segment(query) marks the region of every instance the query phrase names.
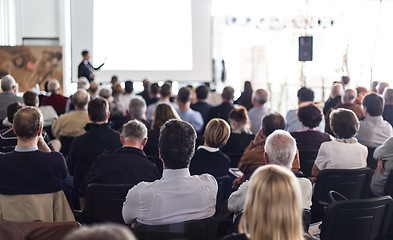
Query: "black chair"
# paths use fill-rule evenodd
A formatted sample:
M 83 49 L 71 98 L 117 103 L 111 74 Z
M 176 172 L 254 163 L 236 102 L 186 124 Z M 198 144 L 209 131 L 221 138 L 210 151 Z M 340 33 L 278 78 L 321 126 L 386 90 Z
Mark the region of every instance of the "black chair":
M 375 159 L 374 159 L 373 155 L 376 148 L 368 147 L 367 146 L 368 150 L 367 163 L 367 167 L 372 168 L 370 169 L 374 170 L 378 167 L 377 166 L 378 161 Z
M 223 203 L 227 200 L 232 192 L 232 182 L 231 178 L 227 175 L 224 176 L 216 178 L 218 185 L 218 189 L 216 203 L 216 213 L 218 213 L 221 208 Z
M 124 202 L 129 189 L 135 185 L 129 184 L 101 184 L 93 183 L 88 185 L 86 191 L 85 206 L 82 212 L 81 221 L 84 223 L 90 223 L 109 222 L 120 223 L 125 224 L 123 220 L 122 213 L 123 202 Z
M 205 218 L 207 219 L 189 221 L 171 224 L 165 225 L 149 225 L 137 223 L 135 227 L 134 232 L 138 239 L 139 240 L 158 240 L 156 239 L 165 240 L 204 240 L 215 240 L 216 238 L 217 225 L 214 218 Z
M 68 156 L 72 141 L 73 141 L 74 137 L 68 137 L 62 136 L 61 138 L 60 136 L 61 147 L 60 152 L 66 157 Z
M 338 201 L 331 203 L 328 207 L 321 226 L 321 231 L 320 238 L 323 240 L 346 240 L 350 239 L 363 240 L 385 239 L 393 211 L 393 201 L 391 197 L 385 196 L 386 197 L 381 197 L 369 199 Z
M 316 158 L 317 158 L 318 152 L 318 150 L 302 150 L 304 151 L 299 151 L 300 169 L 306 177 L 312 177 L 311 174 L 312 169 Z
M 348 199 L 355 199 L 366 198 L 369 196 L 372 171 L 370 168 L 364 168 L 360 169 L 330 169 L 322 170 L 319 174 L 316 181 L 313 195 L 312 199 L 311 214 L 311 222 L 313 223 L 322 220 L 323 215 L 325 211 L 325 206 L 327 206 L 330 201 L 329 196 L 329 191 L 333 190 L 339 192 Z

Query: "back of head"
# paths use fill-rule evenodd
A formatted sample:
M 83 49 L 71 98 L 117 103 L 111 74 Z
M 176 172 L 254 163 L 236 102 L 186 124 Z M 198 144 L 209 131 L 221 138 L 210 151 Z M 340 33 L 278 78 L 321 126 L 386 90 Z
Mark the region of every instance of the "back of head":
M 24 107 L 20 109 L 15 113 L 13 121 L 13 127 L 16 135 L 21 138 L 24 139 L 29 140 L 34 138 L 37 137 L 41 127 L 43 126 L 43 118 L 42 114 L 37 108 L 28 106 L 29 107 Z
M 159 143 L 159 152 L 164 163 L 166 168 L 171 169 L 175 169 L 188 168 L 192 157 L 193 157 L 194 153 L 196 138 L 196 133 L 192 125 L 182 120 L 173 119 L 168 121 L 162 126 L 160 130 Z
M 14 116 L 17 111 L 23 107 L 21 103 L 17 102 L 14 102 L 10 104 L 7 107 L 7 118 L 10 124 L 11 123 L 12 125 L 14 117 Z
M 1 78 L 1 87 L 2 91 L 7 92 L 7 91 L 11 91 L 16 84 L 15 79 L 10 75 L 6 75 Z
M 180 118 L 176 111 L 171 105 L 164 103 L 157 105 L 157 107 L 155 109 L 153 114 L 152 129 L 158 129 L 167 121 L 171 119 L 180 119 Z
M 89 95 L 86 90 L 82 89 L 79 89 L 72 97 L 72 102 L 77 110 L 84 109 L 87 105 L 89 101 Z
M 346 85 L 350 82 L 350 78 L 347 76 L 342 76 L 341 78 L 341 82 L 345 85 Z
M 110 90 L 107 88 L 102 88 L 101 90 L 100 88 L 99 95 L 101 97 L 106 99 L 110 99 L 109 98 L 111 95 L 111 90 Z
M 149 80 L 148 79 L 144 79 L 143 82 L 144 91 L 150 90 L 149 89 L 151 84 Z
M 196 93 L 196 95 L 198 100 L 203 100 L 207 99 L 209 92 L 209 88 L 205 85 L 200 85 L 202 86 L 198 86 L 195 91 Z
M 80 77 L 78 80 L 77 85 L 77 89 L 85 89 L 85 90 L 89 89 L 90 85 L 90 84 L 86 77 Z
M 122 134 L 123 138 L 131 138 L 136 139 L 141 142 L 146 138 L 147 138 L 148 131 L 146 127 L 143 123 L 138 120 L 130 120 L 130 121 L 123 125 L 121 136 Z
M 384 90 L 389 87 L 389 83 L 385 82 L 381 82 L 378 86 L 378 94 L 383 94 Z
M 133 91 L 134 90 L 133 83 L 133 82 L 129 80 L 125 82 L 125 92 L 129 94 L 131 94 Z
M 124 92 L 124 90 L 121 85 L 120 83 L 115 83 L 112 88 L 112 96 L 118 96 Z
M 132 98 L 130 101 L 129 106 L 129 110 L 130 118 L 133 119 L 145 119 L 145 115 L 147 107 L 145 100 L 140 98 Z
M 64 240 L 121 240 L 136 240 L 136 239 L 129 229 L 122 225 L 114 224 L 102 224 L 100 225 L 84 226 L 75 230 L 68 235 L 66 237 Z
M 111 84 L 113 85 L 118 82 L 119 82 L 118 76 L 114 75 L 111 77 Z
M 285 120 L 281 114 L 277 113 L 269 113 L 265 115 L 262 120 L 262 126 L 263 132 L 265 136 L 268 136 L 276 130 L 280 129 L 283 130 L 285 129 Z
M 343 85 L 341 83 L 337 83 L 333 85 L 331 92 L 331 97 L 334 98 L 338 96 L 342 96 L 343 94 L 344 88 L 343 90 Z
M 231 131 L 230 128 L 229 124 L 224 120 L 219 118 L 213 118 L 213 119 L 209 121 L 206 127 L 204 135 L 205 139 L 205 143 L 210 147 L 216 148 L 220 148 L 224 146 L 227 142 L 230 136 Z
M 342 98 L 342 103 L 345 104 L 353 104 L 355 101 L 357 96 L 357 92 L 355 90 L 351 89 L 347 89 L 347 91 L 346 89 Z
M 298 111 L 298 118 L 301 123 L 306 127 L 310 128 L 314 128 L 318 126 L 322 120 L 323 115 L 321 110 L 316 104 L 312 103 L 311 103 L 299 108 Z
M 235 123 L 235 124 L 238 128 L 242 128 L 246 126 L 249 122 L 248 113 L 246 108 L 242 106 L 235 108 L 230 111 L 228 116 L 230 121 Z
M 368 90 L 367 88 L 359 86 L 359 87 L 356 88 L 357 95 L 360 96 L 358 95 L 363 95 L 367 94 Z
M 95 94 L 97 93 L 98 89 L 99 86 L 97 82 L 93 81 L 90 83 L 89 91 L 90 93 Z
M 300 189 L 296 177 L 289 170 L 279 166 L 273 165 L 267 165 L 257 169 L 253 174 L 250 181 L 250 186 L 247 193 L 246 202 L 244 213 L 239 225 L 240 232 L 244 233 L 248 233 L 251 239 L 291 240 L 298 240 L 303 239 L 302 219 L 302 215 L 300 203 Z
M 294 160 L 297 151 L 296 142 L 294 138 L 286 131 L 282 130 L 277 130 L 270 134 L 267 138 L 265 144 L 265 151 L 268 156 L 269 163 L 279 165 L 290 169 Z
M 60 88 L 60 84 L 58 80 L 54 79 L 53 79 L 49 81 L 48 86 L 48 92 L 52 93 L 53 94 L 57 93 L 57 92 Z
M 260 105 L 263 105 L 267 102 L 268 98 L 269 95 L 267 91 L 263 89 L 257 89 L 253 94 L 253 98 L 254 102 L 255 102 Z
M 89 102 L 88 106 L 88 110 L 89 118 L 90 116 L 92 122 L 106 122 L 108 118 L 109 109 L 109 105 L 107 101 L 104 98 L 98 97 Z
M 162 85 L 160 89 L 160 94 L 162 98 L 166 98 L 170 96 L 171 94 L 171 87 L 170 85 L 165 83 L 165 84 Z
M 359 129 L 359 121 L 356 115 L 352 110 L 341 108 L 334 110 L 330 113 L 330 126 L 333 132 L 336 136 L 338 138 L 342 139 L 346 139 L 354 137 L 357 133 Z
M 33 91 L 29 90 L 30 91 L 26 91 L 23 95 L 23 101 L 26 106 L 30 106 L 34 107 L 38 105 L 38 101 L 39 101 L 37 94 Z
M 300 102 L 305 102 L 312 101 L 313 103 L 314 99 L 314 94 L 313 90 L 310 89 L 305 87 L 303 87 L 299 89 L 297 93 L 297 96 Z
M 227 101 L 232 101 L 234 97 L 234 89 L 232 87 L 228 86 L 223 89 L 222 98 Z
M 391 88 L 385 88 L 383 95 L 385 100 L 385 105 L 393 105 L 393 89 Z
M 179 91 L 177 97 L 177 101 L 180 103 L 185 104 L 189 102 L 190 102 L 192 94 L 190 89 L 187 87 L 182 87 Z
M 150 86 L 150 90 L 151 94 L 155 96 L 156 95 L 160 92 L 160 85 L 159 87 L 158 83 L 154 83 Z
M 370 115 L 371 116 L 381 116 L 383 112 L 384 106 L 384 100 L 380 95 L 375 93 L 371 93 L 364 97 L 362 105 L 366 108 L 366 110 Z

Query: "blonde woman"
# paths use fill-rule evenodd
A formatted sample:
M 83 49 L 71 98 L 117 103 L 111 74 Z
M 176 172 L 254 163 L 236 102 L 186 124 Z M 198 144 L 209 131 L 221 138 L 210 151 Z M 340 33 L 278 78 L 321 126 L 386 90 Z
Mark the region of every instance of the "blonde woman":
M 209 121 L 206 127 L 204 135 L 205 141 L 203 146 L 199 146 L 191 162 L 190 167 L 190 171 L 192 175 L 200 175 L 206 173 L 210 174 L 217 178 L 223 176 L 227 174 L 230 167 L 230 160 L 228 156 L 223 153 L 220 149 L 222 147 L 226 144 L 229 138 L 231 130 L 229 125 L 224 119 L 214 118 Z
M 295 176 L 288 169 L 275 165 L 269 165 L 258 168 L 251 177 L 251 184 L 247 195 L 245 208 L 243 216 L 240 222 L 239 229 L 240 232 L 246 234 L 249 239 L 254 240 L 299 240 L 303 239 L 302 215 L 300 204 L 300 191 L 298 182 Z

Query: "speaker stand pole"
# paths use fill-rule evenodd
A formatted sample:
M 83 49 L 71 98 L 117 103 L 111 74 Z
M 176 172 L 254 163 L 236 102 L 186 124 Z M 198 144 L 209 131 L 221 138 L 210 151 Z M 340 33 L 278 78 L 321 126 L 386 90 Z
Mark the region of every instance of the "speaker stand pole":
M 304 73 L 305 65 L 305 61 L 301 61 L 300 77 L 300 81 L 301 87 L 305 87 L 306 85 L 305 77 Z

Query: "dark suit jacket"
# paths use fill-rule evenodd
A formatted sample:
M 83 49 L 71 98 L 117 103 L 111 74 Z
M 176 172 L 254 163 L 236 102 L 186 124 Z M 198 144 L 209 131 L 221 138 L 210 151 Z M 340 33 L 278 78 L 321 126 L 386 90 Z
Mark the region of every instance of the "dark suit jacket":
M 319 150 L 320 146 L 323 142 L 330 141 L 331 141 L 329 134 L 320 132 L 318 131 L 308 130 L 310 131 L 295 132 L 291 132 L 292 137 L 295 138 L 297 145 L 298 150 L 300 151 L 307 150 Z
M 384 108 L 383 115 L 382 115 L 384 120 L 388 122 L 393 126 L 393 105 L 385 105 Z
M 88 80 L 90 82 L 94 80 L 94 76 L 93 78 L 92 75 L 93 72 L 87 67 L 86 66 L 83 61 L 79 64 L 78 69 L 78 78 L 82 77 L 86 77 Z M 95 70 L 99 70 L 104 64 L 104 63 L 99 66 L 100 67 L 95 68 L 92 66 L 90 62 L 88 62 L 88 66 L 89 65 Z
M 106 152 L 96 158 L 89 170 L 87 175 L 82 184 L 81 189 L 83 194 L 88 184 L 92 183 L 115 184 L 133 184 L 135 185 L 142 181 L 152 182 L 160 178 L 156 165 L 152 161 L 148 159 L 143 151 L 139 149 L 131 147 L 123 147 L 112 151 Z
M 230 167 L 230 161 L 229 157 L 219 150 L 220 151 L 214 152 L 210 152 L 204 149 L 198 149 L 195 153 L 190 165 L 190 171 L 191 175 L 200 175 L 206 173 L 210 174 L 216 178 L 222 176 L 227 175 Z
M 231 161 L 231 167 L 237 167 L 241 157 L 243 154 L 245 150 L 252 140 L 254 139 L 255 135 L 253 135 L 245 133 L 231 133 L 230 137 L 226 145 L 221 148 L 222 151 L 230 157 Z
M 206 125 L 207 125 L 207 121 L 206 123 L 208 112 L 212 107 L 211 105 L 205 102 L 202 102 L 198 101 L 197 103 L 193 104 L 191 104 L 190 108 L 196 111 L 200 112 L 204 120 L 205 124 Z
M 225 120 L 229 123 L 228 118 L 229 112 L 234 108 L 233 105 L 233 104 L 225 102 L 223 102 L 223 103 L 215 107 L 210 108 L 210 109 L 208 112 L 207 117 L 205 123 L 205 127 L 209 121 L 214 118 L 221 118 Z

